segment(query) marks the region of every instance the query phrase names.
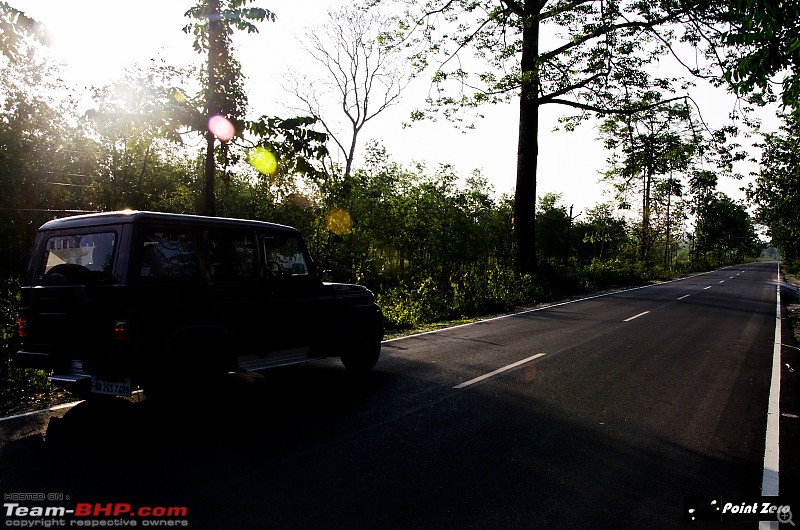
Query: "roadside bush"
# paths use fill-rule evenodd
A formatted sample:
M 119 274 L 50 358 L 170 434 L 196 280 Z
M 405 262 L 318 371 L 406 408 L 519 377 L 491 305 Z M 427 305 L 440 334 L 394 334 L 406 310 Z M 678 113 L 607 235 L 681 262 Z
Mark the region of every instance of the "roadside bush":
M 19 409 L 42 402 L 52 401 L 60 392 L 52 386 L 47 377 L 47 373 L 41 370 L 25 369 L 18 367 L 13 359 L 13 353 L 15 346 L 16 313 L 19 300 L 18 282 L 14 280 L 7 280 L 0 284 L 0 415 L 4 415 Z
M 541 294 L 535 279 L 528 275 L 520 277 L 511 272 L 496 268 L 491 268 L 484 271 L 461 272 L 453 274 L 444 282 L 437 282 L 431 277 L 425 278 L 416 285 L 403 284 L 379 294 L 377 300 L 383 311 L 385 327 L 388 331 L 408 329 L 424 324 L 469 317 L 488 313 L 511 310 L 515 306 L 540 298 Z

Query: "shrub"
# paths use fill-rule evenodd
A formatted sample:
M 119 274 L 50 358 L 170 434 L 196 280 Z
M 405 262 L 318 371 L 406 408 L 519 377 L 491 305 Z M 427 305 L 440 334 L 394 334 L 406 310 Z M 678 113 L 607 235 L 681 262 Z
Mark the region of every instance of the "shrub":
M 5 414 L 24 407 L 36 404 L 40 401 L 48 400 L 58 391 L 49 382 L 47 372 L 40 370 L 18 368 L 13 358 L 13 353 L 16 346 L 15 341 L 16 314 L 19 301 L 18 281 L 13 280 L 6 280 L 0 286 L 0 414 Z

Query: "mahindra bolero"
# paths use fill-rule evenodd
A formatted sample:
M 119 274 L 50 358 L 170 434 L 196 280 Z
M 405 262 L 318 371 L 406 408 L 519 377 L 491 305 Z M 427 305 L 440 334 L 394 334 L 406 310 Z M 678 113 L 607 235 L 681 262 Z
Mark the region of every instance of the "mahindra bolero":
M 51 221 L 40 227 L 21 292 L 18 327 L 21 348 L 16 357 L 23 366 L 52 370 L 51 380 L 81 395 L 129 395 L 137 386 L 147 392 L 186 391 L 214 377 L 234 371 L 249 372 L 337 355 L 348 370 L 359 372 L 371 371 L 379 358 L 383 329 L 381 312 L 372 293 L 363 286 L 322 282 L 320 267 L 313 262 L 298 231 L 290 227 L 257 221 L 135 211 L 124 211 L 68 217 Z

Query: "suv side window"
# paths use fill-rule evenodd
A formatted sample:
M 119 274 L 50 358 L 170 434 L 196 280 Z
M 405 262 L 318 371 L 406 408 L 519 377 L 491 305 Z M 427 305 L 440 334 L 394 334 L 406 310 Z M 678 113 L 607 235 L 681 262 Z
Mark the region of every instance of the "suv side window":
M 226 231 L 210 231 L 208 238 L 209 264 L 209 271 L 212 281 L 232 281 L 253 279 L 256 275 L 256 251 L 254 233 L 228 230 Z
M 140 278 L 148 280 L 153 279 L 197 279 L 200 275 L 197 254 L 197 247 L 192 233 L 171 229 L 161 229 L 144 227 L 142 237 L 141 258 L 138 270 Z
M 309 268 L 300 243 L 296 238 L 280 235 L 273 235 L 269 234 L 263 236 L 262 243 L 264 253 L 265 273 L 266 277 L 271 278 L 276 277 L 309 276 Z

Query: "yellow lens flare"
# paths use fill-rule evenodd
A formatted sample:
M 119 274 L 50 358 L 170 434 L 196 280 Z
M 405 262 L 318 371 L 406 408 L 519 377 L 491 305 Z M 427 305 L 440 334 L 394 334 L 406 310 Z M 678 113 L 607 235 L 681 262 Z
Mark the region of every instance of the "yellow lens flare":
M 215 115 L 208 119 L 208 129 L 215 137 L 224 142 L 229 141 L 235 135 L 235 127 L 228 119 L 220 115 Z
M 179 90 L 178 89 L 174 89 L 172 93 L 172 96 L 175 101 L 179 103 L 183 103 L 186 102 L 186 98 L 184 94 Z
M 340 208 L 336 208 L 328 212 L 325 218 L 325 223 L 328 229 L 335 234 L 341 236 L 347 233 L 351 230 L 351 218 L 348 212 Z
M 248 163 L 261 173 L 265 175 L 271 175 L 276 172 L 278 165 L 275 155 L 265 148 L 263 147 L 256 147 L 249 152 L 247 158 Z

